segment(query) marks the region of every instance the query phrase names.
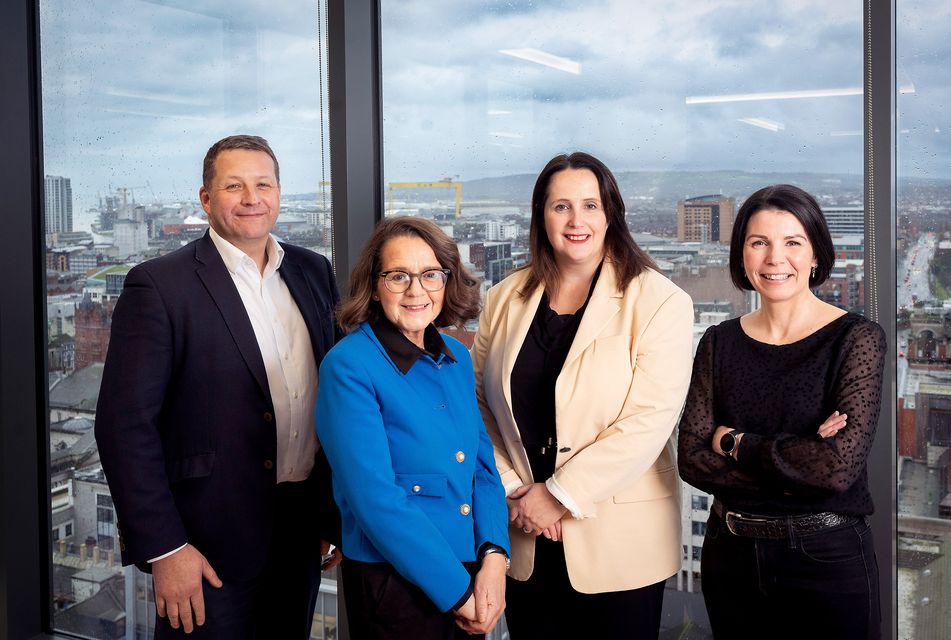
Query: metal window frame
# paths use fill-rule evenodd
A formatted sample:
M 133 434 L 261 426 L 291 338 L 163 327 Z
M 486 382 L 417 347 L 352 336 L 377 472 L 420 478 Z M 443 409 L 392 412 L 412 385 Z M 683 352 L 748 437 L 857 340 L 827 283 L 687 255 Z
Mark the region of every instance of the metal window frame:
M 0 636 L 12 639 L 51 638 L 52 606 L 50 599 L 49 458 L 45 333 L 45 262 L 42 226 L 42 144 L 38 18 L 38 0 L 7 0 L 0 4 L 0 77 L 5 97 L 0 103 L 0 173 L 6 180 L 3 226 L 10 241 L 0 255 L 4 283 L 0 319 L 0 535 Z M 864 0 L 865 91 L 866 290 L 868 315 L 887 330 L 890 352 L 879 433 L 870 461 L 872 489 L 879 508 L 872 520 L 881 561 L 884 629 L 894 638 L 897 633 L 896 569 L 895 396 L 894 344 L 896 280 L 895 263 L 895 0 Z M 382 146 L 380 74 L 380 9 L 378 0 L 328 0 L 331 163 L 333 190 L 334 255 L 338 281 L 342 289 L 363 243 L 382 214 Z
M 338 285 L 345 296 L 349 274 L 364 244 L 378 221 L 382 220 L 382 116 L 380 38 L 380 8 L 378 0 L 328 0 L 328 58 L 333 238 L 334 263 Z
M 864 0 L 864 115 L 865 287 L 867 316 L 881 325 L 885 331 L 889 353 L 884 374 L 881 410 L 876 438 L 868 460 L 870 489 L 876 504 L 876 511 L 870 519 L 879 561 L 883 637 L 897 637 L 898 606 L 897 587 L 897 427 L 896 423 L 897 401 L 896 327 L 897 305 L 896 228 L 896 0 Z

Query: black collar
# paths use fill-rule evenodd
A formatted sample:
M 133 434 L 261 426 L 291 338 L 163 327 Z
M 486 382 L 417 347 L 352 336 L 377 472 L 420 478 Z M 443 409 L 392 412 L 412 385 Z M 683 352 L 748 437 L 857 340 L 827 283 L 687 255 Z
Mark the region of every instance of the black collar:
M 381 313 L 377 318 L 370 321 L 370 326 L 386 352 L 400 371 L 405 375 L 420 357 L 427 354 L 437 363 L 442 355 L 456 362 L 455 356 L 446 344 L 441 335 L 433 324 L 427 326 L 424 333 L 424 343 L 425 349 L 421 349 L 411 341 Z

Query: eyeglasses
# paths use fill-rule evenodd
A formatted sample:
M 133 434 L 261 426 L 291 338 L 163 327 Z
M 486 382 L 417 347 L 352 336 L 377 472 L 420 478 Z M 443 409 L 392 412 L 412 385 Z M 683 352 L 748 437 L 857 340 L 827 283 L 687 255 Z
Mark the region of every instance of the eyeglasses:
M 410 288 L 414 277 L 418 279 L 423 289 L 430 292 L 434 292 L 443 289 L 451 272 L 447 269 L 431 269 L 418 273 L 410 273 L 400 270 L 381 271 L 378 276 L 384 278 L 384 285 L 391 293 L 403 293 Z

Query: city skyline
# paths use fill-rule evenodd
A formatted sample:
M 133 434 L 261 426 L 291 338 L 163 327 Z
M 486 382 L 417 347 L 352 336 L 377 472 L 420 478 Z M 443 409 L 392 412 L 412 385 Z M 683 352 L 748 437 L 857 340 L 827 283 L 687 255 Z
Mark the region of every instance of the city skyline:
M 753 10 L 740 2 L 700 5 L 683 0 L 661 4 L 607 1 L 584 7 L 555 2 L 469 4 L 455 0 L 438 6 L 420 2 L 382 3 L 384 180 L 437 180 L 449 175 L 463 181 L 537 171 L 554 153 L 581 147 L 601 156 L 615 171 L 732 169 L 773 172 L 819 171 L 862 174 L 862 85 L 861 6 L 817 1 L 770 1 Z M 248 0 L 209 4 L 199 11 L 183 0 L 122 0 L 123 11 L 103 0 L 81 4 L 40 2 L 43 54 L 45 172 L 72 177 L 78 213 L 94 205 L 96 196 L 117 187 L 147 187 L 165 202 L 194 198 L 202 154 L 215 139 L 241 130 L 262 134 L 271 141 L 281 160 L 284 193 L 314 193 L 329 177 L 327 116 L 319 92 L 328 89 L 318 63 L 327 61 L 324 45 L 316 41 L 317 7 L 310 16 Z M 928 11 L 907 11 L 902 27 L 916 37 L 903 39 L 899 69 L 899 143 L 924 150 L 921 154 L 898 156 L 902 175 L 951 178 L 951 146 L 946 115 L 934 106 L 951 102 L 951 83 L 939 62 L 951 54 L 951 44 L 918 23 L 951 17 L 949 7 L 930 6 Z M 569 73 L 523 57 L 527 48 L 578 64 L 579 73 Z M 83 39 L 98 44 L 69 56 Z M 809 99 L 808 91 L 832 92 Z

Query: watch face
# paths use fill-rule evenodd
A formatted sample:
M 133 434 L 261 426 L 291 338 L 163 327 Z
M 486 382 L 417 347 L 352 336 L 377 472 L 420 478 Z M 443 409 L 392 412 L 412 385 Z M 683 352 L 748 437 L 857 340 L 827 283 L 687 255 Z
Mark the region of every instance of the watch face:
M 733 450 L 736 444 L 736 440 L 735 436 L 733 432 L 727 432 L 721 436 L 720 443 L 721 450 L 726 454 L 730 454 Z

